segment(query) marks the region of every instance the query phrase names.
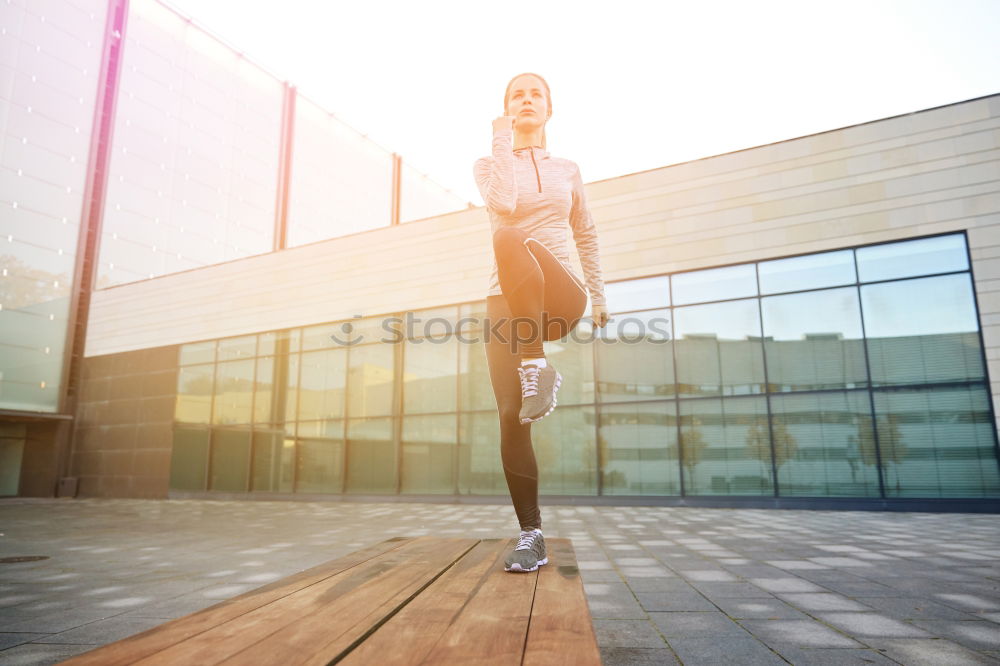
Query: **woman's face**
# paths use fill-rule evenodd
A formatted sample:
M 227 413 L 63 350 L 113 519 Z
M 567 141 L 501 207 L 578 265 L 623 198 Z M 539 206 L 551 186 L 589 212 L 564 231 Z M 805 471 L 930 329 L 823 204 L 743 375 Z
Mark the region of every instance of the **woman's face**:
M 535 75 L 521 75 L 511 85 L 507 100 L 508 114 L 514 117 L 514 126 L 523 130 L 530 131 L 544 126 L 548 118 L 548 102 L 544 85 Z

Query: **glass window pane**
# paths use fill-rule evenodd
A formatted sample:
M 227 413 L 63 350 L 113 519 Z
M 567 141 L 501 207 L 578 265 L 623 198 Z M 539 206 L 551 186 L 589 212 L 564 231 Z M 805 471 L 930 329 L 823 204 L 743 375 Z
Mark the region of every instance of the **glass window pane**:
M 255 356 L 256 349 L 256 335 L 220 339 L 218 342 L 218 360 L 237 360 Z
M 456 492 L 455 468 L 456 464 L 456 416 L 452 414 L 444 415 L 408 416 L 403 418 L 402 427 L 402 456 L 401 493 L 413 493 L 452 494 Z
M 400 160 L 401 164 L 400 205 L 400 222 L 403 223 L 439 215 L 467 208 L 470 203 L 450 190 L 439 184 L 404 160 Z
M 676 403 L 670 402 L 606 405 L 600 407 L 600 426 L 598 438 L 601 454 L 603 495 L 680 495 L 680 474 L 678 461 Z
M 835 497 L 839 496 L 878 497 L 880 493 L 878 474 L 873 460 L 861 454 L 862 444 L 871 441 L 871 408 L 868 391 L 845 392 L 771 396 L 772 430 L 781 496 Z
M 216 369 L 215 394 L 212 423 L 217 424 L 242 424 L 251 422 L 251 408 L 253 396 L 253 386 L 255 362 L 252 358 L 242 361 L 231 361 L 217 364 Z
M 972 285 L 969 274 L 951 275 L 861 286 L 861 294 L 870 365 L 873 385 L 879 385 L 973 380 L 985 378 Z
M 685 482 L 685 492 L 689 495 L 750 495 L 765 496 L 773 494 L 772 471 L 769 447 L 764 445 L 767 441 L 767 413 L 765 397 L 756 397 L 697 400 L 683 400 L 679 403 L 681 461 Z
M 790 391 L 837 388 L 867 387 L 867 373 L 859 301 L 856 287 L 849 287 L 761 298 L 768 380 L 771 391 Z
M 589 320 L 582 320 L 565 337 L 559 340 L 548 341 L 544 343 L 546 357 L 560 373 L 562 380 L 557 396 L 558 406 L 593 403 L 595 392 L 593 354 L 593 323 Z
M 293 492 L 293 474 L 292 461 L 294 450 L 294 425 L 289 423 L 289 427 L 269 429 L 255 429 L 253 433 L 253 453 L 252 490 L 272 492 Z
M 463 335 L 466 340 L 475 340 L 475 342 L 459 343 L 459 395 L 460 407 L 461 411 L 478 410 L 497 410 L 497 404 L 494 396 L 490 378 L 482 332 L 465 331 Z
M 205 428 L 191 428 L 175 425 L 173 432 L 173 446 L 171 458 L 170 481 L 170 489 L 182 490 L 203 491 L 207 486 L 207 481 L 209 442 L 209 430 Z
M 97 276 L 100 287 L 129 282 L 271 251 L 273 236 L 283 95 L 283 83 L 259 69 L 252 62 L 155 0 L 134 0 L 129 3 L 128 27 L 123 45 L 120 90 L 117 97 Z
M 674 309 L 675 345 L 678 388 L 680 396 L 729 395 L 760 393 L 764 392 L 764 373 L 763 350 L 760 338 L 760 322 L 757 298 L 740 301 L 694 306 Z
M 954 234 L 945 236 L 876 245 L 856 249 L 860 281 L 865 282 L 965 270 L 969 269 L 964 234 Z
M 403 413 L 454 412 L 457 407 L 457 385 L 456 370 L 459 345 L 455 337 L 451 336 L 444 339 L 431 337 L 405 341 L 403 348 L 404 367 L 403 372 Z
M 459 492 L 463 494 L 490 495 L 503 495 L 509 493 L 504 474 L 500 452 L 498 415 L 494 406 L 494 412 L 461 413 L 459 420 Z
M 306 352 L 301 355 L 302 364 L 299 397 L 299 420 L 309 420 L 343 418 L 345 414 L 346 388 L 347 375 L 346 370 L 348 352 L 346 347 L 320 351 Z
M 211 413 L 213 394 L 215 365 L 211 363 L 178 368 L 178 380 L 177 397 L 175 411 L 175 421 L 189 423 L 209 423 Z
M 673 352 L 670 342 L 671 334 L 671 310 L 664 309 L 639 313 L 614 315 L 606 327 L 598 329 L 600 337 L 595 343 L 594 352 L 597 358 L 597 377 L 600 401 L 605 402 L 639 400 L 675 395 Z
M 670 305 L 669 276 L 658 276 L 648 278 L 606 283 L 605 290 L 609 312 L 615 313 L 666 307 Z
M 184 365 L 204 363 L 210 363 L 215 360 L 215 351 L 217 344 L 216 340 L 198 342 L 181 345 L 179 355 L 179 361 L 180 365 Z
M 343 420 L 328 420 L 316 423 L 322 425 L 326 433 L 317 433 L 317 436 L 303 436 L 303 431 L 308 431 L 300 426 L 298 444 L 298 482 L 297 493 L 341 493 L 344 477 L 343 462 L 345 451 L 345 443 L 343 434 L 344 424 Z
M 347 388 L 348 414 L 353 417 L 391 415 L 393 402 L 393 357 L 397 345 L 389 344 L 374 344 L 350 347 Z
M 856 283 L 856 277 L 853 250 L 842 250 L 761 262 L 758 267 L 761 293 L 764 294 L 830 287 Z
M 532 425 L 532 439 L 539 475 L 539 495 L 597 495 L 597 473 L 595 411 L 592 406 L 566 407 L 560 402 L 559 407 L 543 420 Z
M 754 263 L 738 265 L 676 274 L 672 276 L 673 305 L 677 305 L 737 298 L 757 295 L 756 273 Z
M 287 246 L 293 247 L 325 239 L 390 225 L 392 212 L 393 155 L 309 100 L 299 95 L 296 100 L 288 217 Z
M 287 330 L 273 331 L 262 333 L 258 336 L 258 343 L 257 354 L 260 356 L 268 356 L 278 354 L 286 354 L 290 352 L 297 351 L 294 347 L 301 329 Z
M 393 439 L 392 418 L 372 418 L 370 419 L 350 419 L 348 423 L 346 493 L 369 493 L 396 494 L 396 479 L 397 457 Z
M 875 402 L 879 452 L 884 470 L 886 495 L 892 497 L 1000 497 L 1000 490 L 994 426 L 989 413 L 989 394 L 983 385 L 973 385 L 953 388 L 875 391 Z
M 211 490 L 237 492 L 246 492 L 248 488 L 250 455 L 250 430 L 213 429 L 212 435 L 211 456 Z

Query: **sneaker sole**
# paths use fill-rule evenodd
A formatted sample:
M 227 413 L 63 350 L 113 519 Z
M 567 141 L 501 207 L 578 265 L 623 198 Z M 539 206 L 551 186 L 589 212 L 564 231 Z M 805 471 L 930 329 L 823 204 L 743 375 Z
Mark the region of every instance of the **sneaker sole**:
M 520 421 L 521 425 L 539 421 L 554 411 L 557 403 L 557 393 L 561 383 L 561 375 L 556 371 L 556 377 L 553 388 L 553 399 L 551 404 L 545 413 L 535 418 L 521 418 Z
M 513 563 L 510 568 L 505 567 L 505 571 L 512 572 L 529 572 L 537 570 L 539 566 L 544 565 L 548 563 L 548 559 L 549 558 L 545 557 L 537 563 L 535 567 L 527 569 L 522 568 L 518 563 Z

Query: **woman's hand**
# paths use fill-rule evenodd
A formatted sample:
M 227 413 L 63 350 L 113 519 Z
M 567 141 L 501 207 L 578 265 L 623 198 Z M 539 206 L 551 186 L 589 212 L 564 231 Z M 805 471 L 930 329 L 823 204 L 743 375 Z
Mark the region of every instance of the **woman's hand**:
M 606 305 L 601 305 L 593 304 L 591 309 L 592 311 L 592 319 L 597 327 L 602 328 L 608 323 L 609 319 L 608 313 Z
M 515 119 L 514 116 L 499 116 L 493 122 L 493 130 L 494 132 L 505 129 L 513 129 L 513 124 Z

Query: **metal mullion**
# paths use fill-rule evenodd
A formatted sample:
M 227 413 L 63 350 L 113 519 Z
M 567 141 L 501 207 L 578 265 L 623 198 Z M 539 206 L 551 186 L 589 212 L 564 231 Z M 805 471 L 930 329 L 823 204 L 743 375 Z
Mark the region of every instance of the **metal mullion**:
M 758 316 L 760 331 L 760 340 L 764 373 L 764 387 L 765 407 L 768 429 L 769 448 L 771 455 L 771 461 L 773 484 L 773 497 L 779 497 L 779 487 L 778 470 L 776 462 L 776 453 L 772 423 L 772 414 L 770 400 L 770 387 L 767 360 L 766 343 L 764 327 L 762 299 L 760 285 L 759 262 L 754 262 L 754 268 L 757 286 L 757 294 L 756 301 L 758 308 Z
M 860 292 L 861 286 L 857 260 L 857 248 L 853 248 L 852 255 L 854 262 L 855 274 L 858 281 L 855 285 L 857 292 L 864 353 L 868 385 L 869 405 L 872 418 L 873 438 L 881 499 L 886 499 L 884 472 L 881 460 L 878 432 L 878 423 L 874 400 L 874 384 L 871 371 L 868 344 L 868 339 L 865 326 L 865 314 Z M 859 445 L 860 443 L 860 431 L 859 433 Z M 859 447 L 859 455 L 862 453 Z
M 672 275 L 668 282 L 670 322 L 671 326 L 671 351 L 673 362 L 674 395 L 676 424 L 678 472 L 680 481 L 679 492 L 680 497 L 686 497 L 686 486 L 684 478 L 683 451 L 683 442 L 681 424 L 679 384 L 676 343 L 675 308 L 672 290 L 673 282 Z

